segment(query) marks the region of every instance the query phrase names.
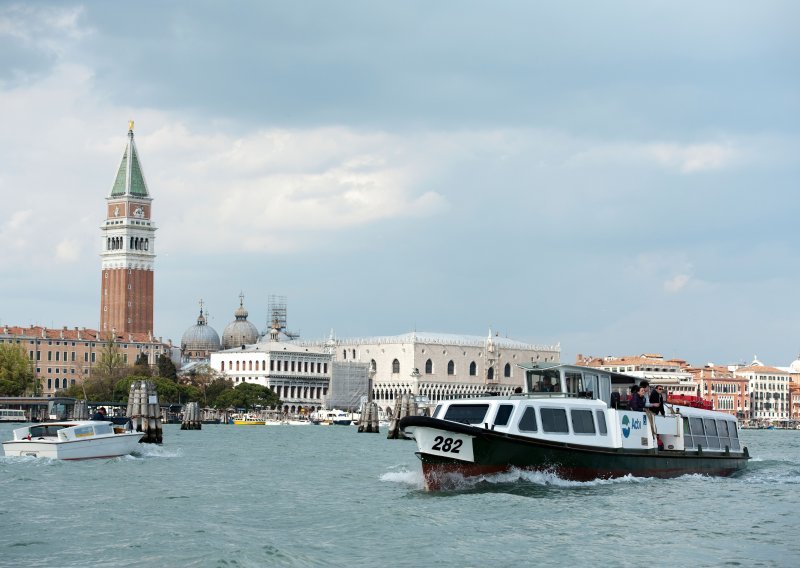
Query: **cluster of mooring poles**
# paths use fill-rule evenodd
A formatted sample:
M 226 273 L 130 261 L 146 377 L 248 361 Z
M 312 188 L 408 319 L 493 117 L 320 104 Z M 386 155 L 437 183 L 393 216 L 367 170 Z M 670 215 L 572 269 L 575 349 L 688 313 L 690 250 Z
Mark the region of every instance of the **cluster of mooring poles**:
M 72 412 L 72 420 L 87 420 L 89 419 L 87 400 L 76 400 Z
M 362 410 L 358 425 L 358 432 L 379 433 L 379 427 L 378 406 L 376 402 L 370 402 L 365 404 Z
M 181 426 L 181 430 L 201 430 L 201 420 L 199 404 L 198 402 L 190 402 L 185 405 Z
M 406 439 L 401 433 L 399 427 L 400 420 L 406 416 L 414 416 L 418 415 L 418 409 L 416 400 L 413 394 L 403 394 L 395 399 L 395 406 L 393 416 L 390 422 L 387 439 Z
M 162 443 L 163 434 L 162 433 L 160 408 L 155 384 L 149 381 L 136 381 L 131 384 L 126 415 L 131 419 L 133 430 L 146 433 L 140 441 L 142 443 Z

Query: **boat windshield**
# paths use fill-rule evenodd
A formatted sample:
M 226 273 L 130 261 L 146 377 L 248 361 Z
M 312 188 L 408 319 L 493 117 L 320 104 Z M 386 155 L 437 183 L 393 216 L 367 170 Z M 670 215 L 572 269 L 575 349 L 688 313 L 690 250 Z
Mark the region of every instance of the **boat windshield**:
M 58 431 L 64 428 L 64 426 L 58 425 L 38 425 L 30 428 L 30 433 L 31 437 L 39 438 L 40 437 L 55 437 Z
M 451 404 L 448 408 L 444 416 L 444 420 L 446 420 L 468 424 L 479 424 L 483 422 L 489 407 L 489 404 Z

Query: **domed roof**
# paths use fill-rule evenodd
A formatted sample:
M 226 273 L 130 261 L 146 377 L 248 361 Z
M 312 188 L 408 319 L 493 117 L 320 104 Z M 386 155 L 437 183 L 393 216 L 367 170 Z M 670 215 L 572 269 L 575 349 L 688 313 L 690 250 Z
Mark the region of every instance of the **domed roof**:
M 243 295 L 240 295 L 240 306 L 235 312 L 235 320 L 228 324 L 223 332 L 222 343 L 223 349 L 227 349 L 258 343 L 259 335 L 257 328 L 251 322 L 247 321 L 248 314 L 247 310 L 243 307 Z
M 199 318 L 198 316 L 197 324 L 187 329 L 184 333 L 181 339 L 181 347 L 182 351 L 218 351 L 220 348 L 220 339 L 216 331 L 208 325 L 201 307 Z
M 800 373 L 800 356 L 790 364 L 790 372 L 795 373 Z

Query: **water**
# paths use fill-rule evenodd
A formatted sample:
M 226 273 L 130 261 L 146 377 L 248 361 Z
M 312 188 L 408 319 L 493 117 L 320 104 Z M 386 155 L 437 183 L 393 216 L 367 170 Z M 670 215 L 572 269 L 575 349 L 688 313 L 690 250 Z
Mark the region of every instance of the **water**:
M 443 566 L 609 565 L 614 566 L 797 566 L 800 555 L 797 514 L 800 497 L 800 431 L 742 431 L 742 437 L 754 457 L 744 474 L 728 479 L 687 476 L 672 480 L 636 478 L 585 483 L 567 482 L 546 474 L 505 474 L 463 483 L 458 489 L 437 494 L 425 492 L 413 441 L 386 440 L 385 434 L 359 434 L 353 426 L 247 426 L 205 425 L 201 431 L 181 431 L 178 426 L 166 425 L 163 446 L 142 445 L 142 454 L 107 460 L 64 462 L 31 458 L 0 457 L 0 566 L 214 566 L 420 566 L 433 563 Z M 10 439 L 13 425 L 0 425 L 0 440 Z

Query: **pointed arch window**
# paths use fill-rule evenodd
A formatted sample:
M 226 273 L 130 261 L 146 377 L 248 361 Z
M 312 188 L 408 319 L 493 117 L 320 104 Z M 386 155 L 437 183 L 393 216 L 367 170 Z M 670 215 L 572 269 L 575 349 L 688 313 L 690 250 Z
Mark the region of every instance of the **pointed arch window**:
M 433 374 L 433 363 L 431 359 L 428 359 L 425 364 L 425 373 L 428 374 Z
M 487 379 L 491 381 L 492 380 L 494 380 L 494 368 L 492 367 L 490 367 L 487 372 Z
M 454 361 L 450 360 L 447 365 L 447 375 L 451 375 L 451 376 L 455 374 L 455 366 Z
M 476 376 L 477 372 L 477 366 L 476 364 L 473 360 L 470 364 L 469 369 L 469 375 L 472 376 Z
M 394 359 L 392 363 L 392 373 L 395 374 L 399 374 L 400 372 L 400 364 L 398 359 Z
M 511 367 L 510 363 L 507 363 L 504 368 L 504 377 L 508 378 L 511 377 Z

